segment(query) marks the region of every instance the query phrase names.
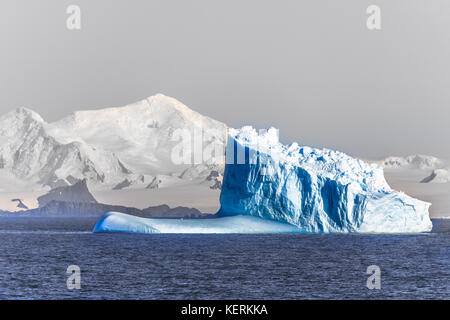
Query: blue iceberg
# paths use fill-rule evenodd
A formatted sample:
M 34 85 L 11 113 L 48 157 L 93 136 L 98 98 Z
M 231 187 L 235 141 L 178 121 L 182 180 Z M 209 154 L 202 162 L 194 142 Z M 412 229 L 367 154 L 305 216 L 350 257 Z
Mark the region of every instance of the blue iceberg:
M 375 164 L 369 164 L 340 152 L 324 149 L 317 149 L 305 146 L 301 147 L 296 142 L 286 147 L 278 142 L 278 130 L 272 128 L 259 134 L 251 127 L 245 127 L 239 130 L 230 129 L 226 154 L 227 158 L 221 195 L 219 216 L 248 215 L 286 223 L 296 226 L 303 232 L 321 233 L 338 232 L 384 232 L 389 233 L 430 231 L 432 227 L 428 212 L 430 204 L 410 197 L 403 193 L 391 189 L 384 178 L 383 169 Z
M 211 233 L 221 234 L 222 233 L 244 233 L 248 234 L 253 233 L 292 233 L 299 232 L 298 228 L 292 225 L 250 216 L 239 216 L 204 219 L 161 219 L 143 218 L 117 212 L 108 212 L 100 218 L 94 227 L 93 232 L 115 232 L 138 233 L 188 233 L 192 234 Z
M 391 189 L 384 178 L 383 169 L 377 165 L 364 162 L 337 151 L 300 146 L 296 143 L 286 146 L 278 142 L 278 130 L 272 128 L 259 134 L 250 126 L 240 129 L 230 129 L 225 154 L 226 162 L 220 201 L 221 207 L 216 218 L 204 219 L 147 219 L 114 212 L 106 213 L 95 225 L 94 232 L 174 233 L 345 233 L 354 232 L 371 233 L 410 233 L 431 231 L 432 226 L 428 211 L 430 204 L 410 197 L 403 193 Z

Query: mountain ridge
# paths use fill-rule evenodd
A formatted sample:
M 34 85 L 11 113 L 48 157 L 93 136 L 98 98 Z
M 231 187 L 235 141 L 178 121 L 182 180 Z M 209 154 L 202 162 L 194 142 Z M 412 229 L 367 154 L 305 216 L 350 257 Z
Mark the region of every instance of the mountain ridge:
M 219 129 L 219 133 L 211 138 L 217 143 L 224 144 L 225 140 L 226 125 L 192 110 L 177 100 L 161 94 L 157 94 L 140 101 L 120 107 L 76 111 L 59 120 L 48 123 L 36 112 L 28 108 L 20 107 L 0 116 L 0 169 L 9 171 L 19 179 L 29 181 L 34 184 L 53 188 L 73 184 L 86 178 L 90 186 L 111 189 L 124 181 L 129 181 L 129 185 L 141 184 L 145 188 L 158 174 L 182 177 L 183 173 L 194 165 L 178 165 L 172 164 L 170 151 L 177 142 L 172 140 L 172 134 L 177 129 L 193 130 L 197 128 L 203 130 Z M 211 169 L 206 168 L 194 178 L 206 179 L 212 170 L 221 169 L 213 165 Z

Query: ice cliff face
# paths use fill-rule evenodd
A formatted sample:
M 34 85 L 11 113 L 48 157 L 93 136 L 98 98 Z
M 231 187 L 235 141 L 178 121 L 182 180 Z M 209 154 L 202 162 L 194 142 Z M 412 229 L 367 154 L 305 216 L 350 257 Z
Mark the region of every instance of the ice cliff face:
M 369 164 L 340 152 L 297 145 L 296 143 L 286 146 L 279 143 L 276 129 L 271 129 L 259 135 L 252 127 L 245 127 L 239 130 L 230 129 L 227 148 L 227 158 L 220 201 L 221 207 L 218 216 L 249 215 L 291 224 L 306 232 L 421 232 L 431 230 L 432 225 L 427 212 L 430 204 L 410 197 L 389 187 L 384 177 L 382 168 L 374 164 Z

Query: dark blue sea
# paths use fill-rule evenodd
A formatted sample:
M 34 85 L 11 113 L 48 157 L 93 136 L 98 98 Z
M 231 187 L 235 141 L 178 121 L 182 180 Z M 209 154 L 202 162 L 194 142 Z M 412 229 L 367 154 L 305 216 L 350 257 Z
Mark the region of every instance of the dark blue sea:
M 300 234 L 278 235 L 235 235 L 91 234 L 96 219 L 42 218 L 0 218 L 0 299 L 385 299 L 450 299 L 450 220 L 433 220 L 434 230 L 429 234 L 398 235 L 304 235 Z M 66 272 L 69 265 L 80 266 L 81 289 L 68 290 L 66 281 L 69 276 Z M 368 290 L 366 284 L 369 275 L 365 272 L 370 265 L 379 265 L 381 289 Z

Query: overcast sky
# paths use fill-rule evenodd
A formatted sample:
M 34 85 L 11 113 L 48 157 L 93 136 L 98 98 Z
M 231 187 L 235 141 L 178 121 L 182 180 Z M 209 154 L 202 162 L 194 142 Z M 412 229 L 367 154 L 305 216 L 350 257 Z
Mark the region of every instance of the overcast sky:
M 19 106 L 26 106 L 38 112 L 48 121 L 56 120 L 74 110 L 124 105 L 160 92 L 178 99 L 194 110 L 236 127 L 249 124 L 259 127 L 277 126 L 283 141 L 329 147 L 362 157 L 378 157 L 419 153 L 450 157 L 448 142 L 450 132 L 450 0 L 367 1 L 363 0 L 271 0 L 180 0 L 118 1 L 96 0 L 42 0 L 38 1 L 0 0 L 0 114 Z M 366 9 L 371 3 L 381 6 L 382 31 L 369 31 L 366 27 Z M 66 9 L 71 3 L 81 6 L 81 30 L 69 31 L 66 27 Z

